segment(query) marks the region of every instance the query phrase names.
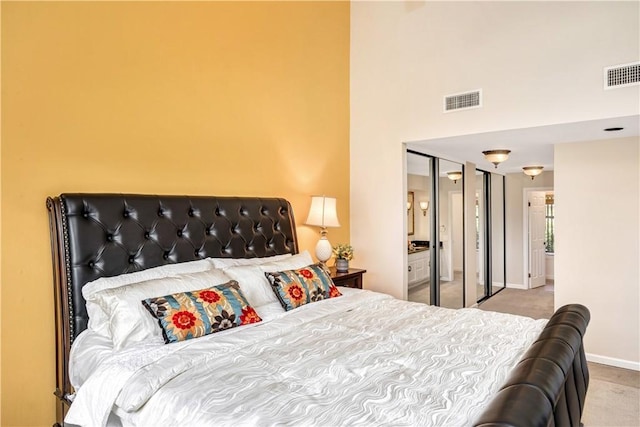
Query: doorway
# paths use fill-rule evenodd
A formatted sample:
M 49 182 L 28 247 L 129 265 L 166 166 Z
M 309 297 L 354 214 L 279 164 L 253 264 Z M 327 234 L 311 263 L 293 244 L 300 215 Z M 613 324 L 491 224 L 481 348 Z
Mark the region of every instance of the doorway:
M 524 224 L 523 230 L 524 234 L 523 239 L 524 246 L 523 251 L 524 256 L 523 265 L 525 265 L 523 282 L 527 289 L 539 288 L 546 285 L 551 292 L 553 290 L 554 252 L 554 194 L 552 188 L 529 188 L 524 190 L 523 202 Z

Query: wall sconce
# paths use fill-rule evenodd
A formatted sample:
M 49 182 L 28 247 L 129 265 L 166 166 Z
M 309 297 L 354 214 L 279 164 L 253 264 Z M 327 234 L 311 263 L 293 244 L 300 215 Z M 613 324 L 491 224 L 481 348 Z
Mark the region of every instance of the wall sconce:
M 427 201 L 424 201 L 420 202 L 420 207 L 423 213 L 423 216 L 426 216 L 427 211 L 429 207 L 429 202 Z
M 532 180 L 537 176 L 541 174 L 543 169 L 543 166 L 526 166 L 522 168 L 525 175 L 530 176 Z
M 411 209 L 412 203 L 408 201 L 407 204 L 407 211 L 409 211 Z
M 454 184 L 458 182 L 456 181 L 462 178 L 462 172 L 460 171 L 449 171 L 451 172 L 447 172 L 447 174 L 448 178 L 454 182 Z
M 327 227 L 339 227 L 340 225 L 337 217 L 336 206 L 336 198 L 321 196 L 312 196 L 312 202 L 306 222 L 307 225 L 317 226 L 321 227 L 321 236 L 316 246 L 315 251 L 316 257 L 322 264 L 326 265 L 326 261 L 330 259 L 332 254 L 332 246 L 327 237 Z
M 486 159 L 487 160 L 495 165 L 495 168 L 497 168 L 499 163 L 506 161 L 511 151 L 506 149 L 500 149 L 496 150 L 490 150 L 482 152 Z

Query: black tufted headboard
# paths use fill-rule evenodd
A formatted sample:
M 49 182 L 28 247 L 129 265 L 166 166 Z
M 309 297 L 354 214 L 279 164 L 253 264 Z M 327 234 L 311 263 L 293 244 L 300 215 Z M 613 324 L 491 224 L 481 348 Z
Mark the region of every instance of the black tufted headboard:
M 87 326 L 88 318 L 81 290 L 86 283 L 101 277 L 133 272 L 170 263 L 178 263 L 210 257 L 251 258 L 298 252 L 297 239 L 293 214 L 290 203 L 284 199 L 268 198 L 165 196 L 113 194 L 64 194 L 47 200 L 50 222 L 56 306 L 56 353 L 58 372 L 56 394 L 64 401 L 72 391 L 68 378 L 67 365 L 71 343 Z

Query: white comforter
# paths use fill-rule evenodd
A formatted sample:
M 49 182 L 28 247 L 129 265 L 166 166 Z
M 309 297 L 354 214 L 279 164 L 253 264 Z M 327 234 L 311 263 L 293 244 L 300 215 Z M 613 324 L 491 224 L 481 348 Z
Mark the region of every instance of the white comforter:
M 107 357 L 80 388 L 66 419 L 69 423 L 83 425 L 104 425 L 115 418 L 108 416 L 113 409 L 122 425 L 181 425 L 198 426 L 249 425 L 370 425 L 461 426 L 470 424 L 505 380 L 508 373 L 541 331 L 546 321 L 473 309 L 452 310 L 397 300 L 383 294 L 363 291 L 346 293 L 341 297 L 307 305 L 287 313 L 266 316 L 265 321 L 181 343 L 165 345 L 149 344 L 130 348 Z

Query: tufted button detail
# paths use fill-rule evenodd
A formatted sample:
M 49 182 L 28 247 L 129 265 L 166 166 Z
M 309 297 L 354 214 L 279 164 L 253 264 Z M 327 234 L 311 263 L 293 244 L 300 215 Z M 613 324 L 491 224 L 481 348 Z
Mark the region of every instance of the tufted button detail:
M 135 258 L 134 256 L 130 256 L 128 259 L 128 262 L 131 264 L 135 262 Z
M 159 209 L 158 211 L 158 215 L 159 217 L 163 217 L 164 216 L 164 212 L 163 209 Z
M 111 234 L 107 234 L 106 239 L 106 240 L 110 242 L 113 241 L 113 235 Z
M 92 261 L 91 260 L 88 264 L 89 269 L 90 268 L 94 268 L 95 267 L 95 263 Z
M 89 213 L 87 211 L 83 211 L 82 213 L 82 217 L 84 218 L 88 218 L 89 217 Z
M 206 229 L 205 232 L 206 235 L 211 235 L 211 229 Z
M 178 230 L 177 232 L 177 236 L 180 237 L 182 237 L 183 233 L 182 230 Z
M 194 254 L 196 257 L 200 255 L 200 251 L 199 250 L 195 250 Z
M 128 218 L 130 214 L 129 212 L 125 210 L 123 213 L 123 217 L 126 218 Z
M 144 234 L 144 238 L 147 239 L 151 238 L 150 237 L 150 233 L 149 232 L 145 232 Z
M 220 216 L 220 211 L 217 207 L 215 210 L 215 214 L 216 216 Z
M 194 215 L 194 211 L 193 209 L 189 209 L 188 214 L 188 216 L 193 217 Z
M 168 258 L 169 260 L 169 252 L 165 252 L 163 255 L 163 259 L 167 260 Z

